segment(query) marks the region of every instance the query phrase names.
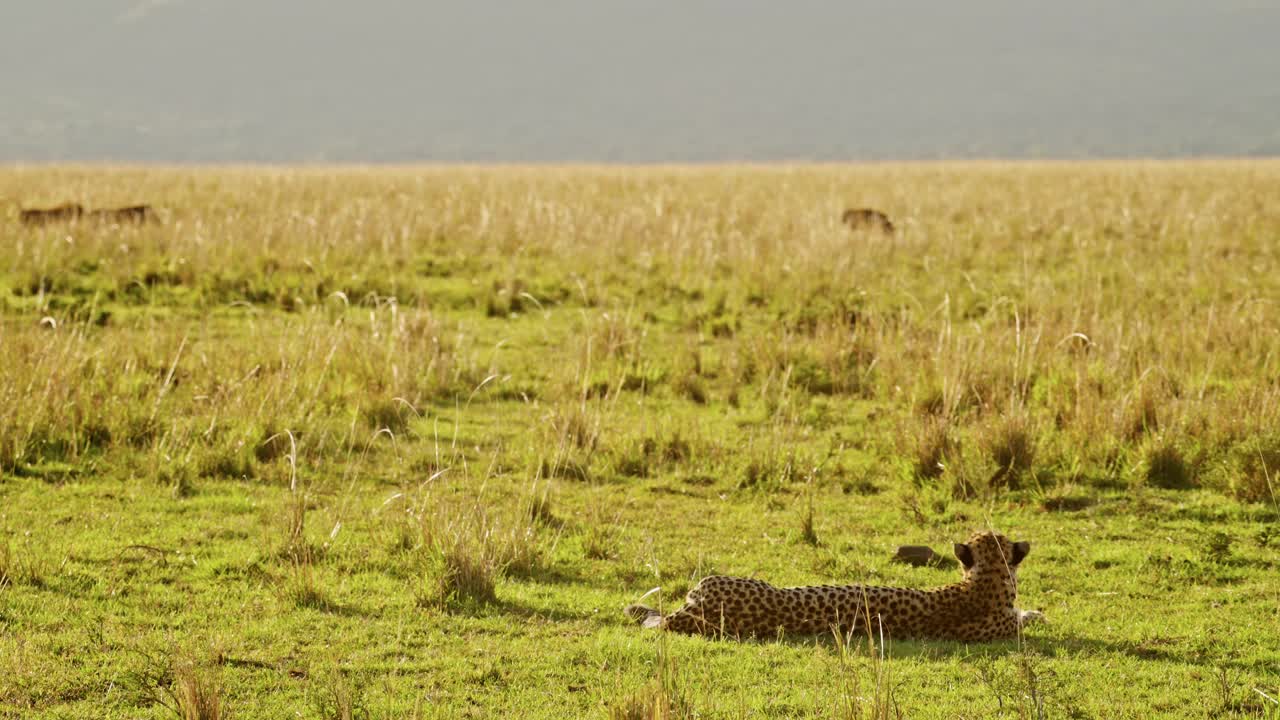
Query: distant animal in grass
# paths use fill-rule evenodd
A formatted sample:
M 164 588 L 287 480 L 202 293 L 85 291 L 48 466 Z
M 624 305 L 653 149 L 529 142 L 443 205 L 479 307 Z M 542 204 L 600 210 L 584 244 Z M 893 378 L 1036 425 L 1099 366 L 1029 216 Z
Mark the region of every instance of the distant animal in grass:
M 879 231 L 891 235 L 895 233 L 895 228 L 889 217 L 881 211 L 869 208 L 849 208 L 842 214 L 842 222 L 853 230 L 862 230 L 866 229 Z
M 857 585 L 800 587 L 777 587 L 760 580 L 738 577 L 712 576 L 702 579 L 689 593 L 683 606 L 667 615 L 643 605 L 630 605 L 624 613 L 645 627 L 718 637 L 768 637 L 786 634 L 813 634 L 868 632 L 890 636 L 975 642 L 1015 637 L 1024 626 L 1044 618 L 1040 612 L 1019 610 L 1015 605 L 1017 593 L 1017 569 L 1030 551 L 1029 542 L 1012 542 L 1003 535 L 990 531 L 973 534 L 966 543 L 955 545 L 955 554 L 964 569 L 961 582 L 930 590 Z
M 42 226 L 57 223 L 73 222 L 82 219 L 105 223 L 126 224 L 141 224 L 157 220 L 155 210 L 148 204 L 90 210 L 77 203 L 69 203 L 49 208 L 20 209 L 20 221 L 27 226 Z
M 20 221 L 24 224 L 30 226 L 38 226 L 61 222 L 67 222 L 77 220 L 85 214 L 85 208 L 79 204 L 69 203 L 49 208 L 20 209 Z
M 106 222 L 143 224 L 157 219 L 154 209 L 150 206 L 145 204 L 115 208 L 94 210 L 90 213 L 91 219 Z

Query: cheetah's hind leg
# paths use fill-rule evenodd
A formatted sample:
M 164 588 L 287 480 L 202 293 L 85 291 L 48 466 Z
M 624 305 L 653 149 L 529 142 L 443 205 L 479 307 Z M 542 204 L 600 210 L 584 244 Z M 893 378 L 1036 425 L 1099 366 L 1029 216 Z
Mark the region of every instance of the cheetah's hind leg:
M 624 610 L 624 613 L 643 627 L 649 629 L 657 628 L 661 625 L 662 615 L 657 610 L 641 604 L 635 604 L 627 606 Z

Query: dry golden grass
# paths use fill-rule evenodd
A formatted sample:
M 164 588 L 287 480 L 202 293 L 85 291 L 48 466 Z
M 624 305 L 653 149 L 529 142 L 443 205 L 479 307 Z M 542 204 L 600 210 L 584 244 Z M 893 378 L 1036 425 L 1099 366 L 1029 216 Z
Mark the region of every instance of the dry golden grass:
M 99 204 L 143 199 L 164 208 L 164 226 L 108 230 L 88 225 L 8 232 L 9 314 L 50 323 L 6 322 L 4 341 L 14 361 L 0 371 L 0 398 L 17 413 L 0 439 L 1 461 L 11 468 L 53 446 L 72 460 L 96 444 L 154 446 L 207 474 L 243 475 L 249 453 L 279 427 L 306 428 L 299 452 L 326 455 L 337 446 L 357 446 L 379 428 L 401 434 L 421 404 L 463 398 L 527 368 L 498 364 L 491 342 L 449 320 L 451 310 L 498 302 L 536 317 L 550 306 L 580 306 L 594 327 L 574 355 L 550 360 L 527 386 L 548 399 L 611 379 L 599 389 L 640 385 L 655 338 L 636 313 L 642 298 L 683 299 L 684 326 L 717 338 L 711 374 L 747 373 L 780 418 L 796 417 L 792 395 L 850 395 L 890 403 L 933 396 L 958 448 L 977 443 L 995 464 L 1015 461 L 998 480 L 1018 482 L 1032 451 L 1041 465 L 1070 465 L 1069 447 L 1088 448 L 1082 466 L 1094 475 L 1114 466 L 1116 451 L 1159 429 L 1165 438 L 1193 436 L 1213 456 L 1272 427 L 1277 416 L 1277 339 L 1270 329 L 1278 210 L 1267 203 L 1280 185 L 1276 162 L 1175 164 L 941 165 L 799 168 L 224 170 L 11 169 L 0 176 L 0 194 L 34 204 L 65 199 Z M 691 347 L 666 369 L 674 392 L 700 404 L 725 396 Z M 854 199 L 887 211 L 903 228 L 896 239 L 852 233 L 839 222 L 839 210 Z M 217 318 L 244 303 L 287 310 L 242 323 Z M 360 407 L 366 427 L 323 427 L 335 407 Z M 567 414 L 560 434 L 581 448 L 596 430 Z M 158 306 L 205 323 L 131 321 Z M 991 436 L 992 420 L 1055 441 Z M 341 321 L 355 307 L 366 308 L 367 323 Z

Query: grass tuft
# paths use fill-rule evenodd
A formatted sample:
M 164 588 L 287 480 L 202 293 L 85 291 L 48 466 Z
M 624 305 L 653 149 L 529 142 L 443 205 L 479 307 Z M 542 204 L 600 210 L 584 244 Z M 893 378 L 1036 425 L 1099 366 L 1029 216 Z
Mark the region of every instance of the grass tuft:
M 409 426 L 413 414 L 407 404 L 397 398 L 374 401 L 362 410 L 362 414 L 368 427 L 373 431 L 386 430 L 397 436 L 402 435 Z
M 672 389 L 678 396 L 686 399 L 698 405 L 706 405 L 711 398 L 705 382 L 695 371 L 690 371 L 677 377 L 672 383 Z
M 419 605 L 444 609 L 492 604 L 497 602 L 496 588 L 498 579 L 503 576 L 527 577 L 533 575 L 542 563 L 545 550 L 536 525 L 528 514 L 521 513 L 508 521 L 491 517 L 478 505 L 460 513 L 438 507 L 424 513 L 420 520 L 425 556 L 425 571 L 417 599 Z
M 620 513 L 610 514 L 603 505 L 595 504 L 590 507 L 580 529 L 580 537 L 584 555 L 588 560 L 610 560 L 620 556 L 621 524 Z
M 319 687 L 314 698 L 314 705 L 319 716 L 325 720 L 363 720 L 369 718 L 370 714 L 366 704 L 364 688 L 351 673 L 344 672 L 341 664 L 336 663 L 314 674 L 316 683 Z
M 548 527 L 558 527 L 561 523 L 560 519 L 556 517 L 553 511 L 553 504 L 549 489 L 544 487 L 540 492 L 536 484 L 531 487 L 525 502 L 525 514 L 529 521 L 537 525 Z
M 803 543 L 816 548 L 820 543 L 819 538 L 816 531 L 814 510 L 812 501 L 810 501 L 801 517 L 800 524 L 800 539 Z
M 278 555 L 293 562 L 310 565 L 320 552 L 307 538 L 306 525 L 309 506 L 307 496 L 302 492 L 290 492 L 284 504 L 283 526 L 285 537 Z
M 690 720 L 699 716 L 686 692 L 681 685 L 677 665 L 672 657 L 664 636 L 659 635 L 654 671 L 654 678 L 642 688 L 626 694 L 606 707 L 607 717 L 611 720 Z
M 499 571 L 498 561 L 491 549 L 472 539 L 459 535 L 446 544 L 437 545 L 431 553 L 425 587 L 419 598 L 419 604 L 426 606 L 445 608 L 471 603 L 481 605 L 491 604 L 497 602 L 496 583 Z
M 1156 392 L 1144 386 L 1135 399 L 1133 399 L 1124 416 L 1121 429 L 1122 434 L 1128 441 L 1137 441 L 1147 434 L 1152 433 L 1160 429 L 1159 405 L 1160 399 Z
M 1145 448 L 1143 460 L 1143 476 L 1148 486 L 1166 489 L 1187 489 L 1193 486 L 1191 470 L 1180 448 L 1168 436 L 1158 438 Z
M 1280 443 L 1275 435 L 1268 434 L 1248 439 L 1234 446 L 1217 470 L 1215 485 L 1241 501 L 1251 503 L 1267 503 L 1280 512 Z
M 180 657 L 175 660 L 173 667 L 173 679 L 170 692 L 174 703 L 174 711 L 181 720 L 220 720 L 225 717 L 223 708 L 222 689 L 219 679 L 212 668 L 204 667 L 197 663 L 192 658 Z
M 13 543 L 6 539 L 0 541 L 0 589 L 13 585 L 21 585 L 34 588 L 44 587 L 45 582 L 44 562 L 33 553 L 29 539 L 15 549 Z
M 297 559 L 292 559 L 281 587 L 281 591 L 285 601 L 294 607 L 325 611 L 332 609 L 334 604 L 320 586 L 316 578 L 316 570 L 310 562 Z
M 1035 455 L 1035 446 L 1029 422 L 1023 414 L 1007 415 L 987 430 L 982 442 L 990 459 L 997 468 L 988 483 L 992 489 L 1005 488 L 1017 489 L 1032 467 Z
M 923 422 L 916 441 L 913 466 L 915 477 L 920 480 L 932 480 L 941 476 L 946 468 L 946 463 L 956 449 L 956 443 L 952 436 L 950 424 L 946 419 L 939 418 Z

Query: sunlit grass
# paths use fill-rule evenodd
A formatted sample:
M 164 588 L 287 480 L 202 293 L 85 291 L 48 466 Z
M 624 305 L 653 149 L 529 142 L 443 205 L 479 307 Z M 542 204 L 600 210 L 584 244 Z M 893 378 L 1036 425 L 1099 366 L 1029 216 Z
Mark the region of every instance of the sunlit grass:
M 158 715 L 155 695 L 116 678 L 147 677 L 215 714 L 333 716 L 893 717 L 1058 716 L 1266 716 L 1280 691 L 1276 540 L 1266 529 L 1280 521 L 1280 336 L 1273 321 L 1280 275 L 1280 162 L 890 165 L 860 167 L 219 169 L 4 168 L 0 195 L 23 205 L 152 203 L 163 222 L 133 228 L 80 223 L 25 229 L 7 205 L 0 235 L 0 716 Z M 1033 543 L 1020 593 L 1050 618 L 1015 647 L 818 639 L 735 645 L 640 633 L 619 610 L 657 585 L 668 607 L 703 574 L 729 571 L 786 583 L 870 582 L 932 586 L 952 580 L 954 568 L 909 568 L 887 562 L 898 544 L 930 544 L 939 551 L 989 522 Z M 173 663 L 143 663 L 177 645 L 218 648 L 212 666 L 175 677 Z M 892 217 L 896 235 L 852 231 L 839 220 L 846 207 L 876 207 Z

